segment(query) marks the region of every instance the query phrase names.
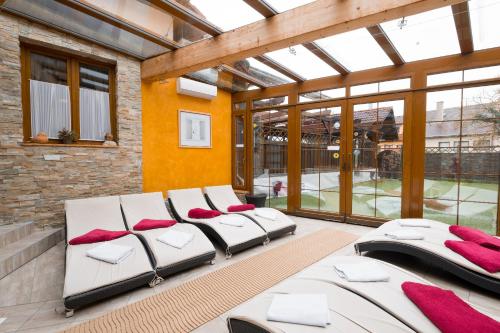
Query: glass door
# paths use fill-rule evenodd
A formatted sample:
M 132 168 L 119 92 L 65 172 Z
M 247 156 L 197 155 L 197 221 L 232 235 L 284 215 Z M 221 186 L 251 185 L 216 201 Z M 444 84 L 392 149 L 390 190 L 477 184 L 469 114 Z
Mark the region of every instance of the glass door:
M 346 214 L 348 219 L 378 219 L 383 220 L 399 218 L 402 214 L 403 162 L 403 156 L 404 144 L 403 139 L 406 102 L 404 95 L 395 95 L 394 99 L 385 97 L 371 98 L 360 98 L 352 101 L 349 107 L 346 152 Z
M 300 121 L 300 209 L 311 212 L 338 216 L 342 221 L 344 217 L 344 200 L 343 195 L 344 177 L 343 158 L 345 140 L 342 140 L 344 131 L 343 108 L 341 103 L 326 102 L 299 107 Z

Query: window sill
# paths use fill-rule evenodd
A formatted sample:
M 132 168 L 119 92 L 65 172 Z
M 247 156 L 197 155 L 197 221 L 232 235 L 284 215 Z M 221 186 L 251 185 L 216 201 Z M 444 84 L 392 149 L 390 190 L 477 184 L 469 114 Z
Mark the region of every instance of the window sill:
M 24 142 L 20 144 L 22 145 L 20 146 L 30 147 L 64 147 L 85 148 L 97 148 L 112 149 L 116 149 L 120 147 L 118 145 L 114 146 L 107 146 L 100 144 L 76 144 L 78 143 L 72 144 L 50 143 L 43 143 Z

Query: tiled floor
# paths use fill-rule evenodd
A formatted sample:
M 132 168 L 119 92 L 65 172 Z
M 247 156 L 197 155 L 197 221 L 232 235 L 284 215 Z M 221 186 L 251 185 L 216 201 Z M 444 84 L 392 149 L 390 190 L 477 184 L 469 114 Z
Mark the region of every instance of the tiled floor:
M 341 230 L 355 234 L 361 235 L 373 229 L 366 227 L 294 217 L 298 225 L 296 236 L 288 236 L 272 241 L 267 247 L 259 246 L 235 255 L 229 260 L 225 260 L 223 251 L 217 250 L 216 265 L 206 265 L 177 275 L 168 279 L 154 288 L 144 287 L 102 302 L 75 312 L 74 316 L 70 318 L 65 318 L 62 300 L 62 292 L 64 272 L 64 244 L 60 243 L 56 246 L 15 272 L 0 280 L 0 333 L 7 332 L 57 332 L 67 327 L 101 315 L 111 310 L 137 301 L 176 286 L 186 281 L 220 268 L 284 243 L 290 240 L 324 228 L 329 228 Z M 500 300 L 489 297 L 483 292 L 466 284 L 443 272 L 439 272 L 410 257 L 393 255 L 391 259 L 406 268 L 424 276 L 431 281 L 446 288 L 452 289 L 463 298 L 482 306 L 489 311 L 500 315 Z M 200 333 L 227 333 L 225 321 L 226 314 L 198 328 L 195 332 Z M 352 245 L 335 252 L 340 255 L 348 255 L 354 253 Z M 7 318 L 2 324 L 2 318 Z

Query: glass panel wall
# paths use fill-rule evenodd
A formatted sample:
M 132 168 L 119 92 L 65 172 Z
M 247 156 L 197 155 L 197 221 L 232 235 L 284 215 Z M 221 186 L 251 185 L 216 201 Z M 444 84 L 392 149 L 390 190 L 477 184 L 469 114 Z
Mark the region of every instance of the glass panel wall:
M 401 217 L 402 170 L 404 105 L 404 99 L 392 101 L 354 105 L 353 112 L 352 155 L 352 214 L 392 219 Z
M 255 194 L 260 193 L 265 193 L 267 197 L 266 205 L 274 208 L 287 209 L 288 185 L 287 167 L 288 153 L 288 109 L 277 109 L 273 110 L 256 112 L 252 115 L 253 137 L 253 191 Z
M 245 129 L 244 114 L 240 115 L 235 115 L 233 119 L 234 119 L 234 157 L 234 173 L 233 171 L 234 179 L 234 186 L 242 188 L 245 186 L 245 144 L 244 127 Z
M 339 213 L 340 205 L 340 146 L 341 124 L 341 107 L 329 107 L 327 108 L 322 108 L 303 110 L 301 113 L 301 208 L 306 209 Z
M 425 167 L 424 194 L 424 217 L 438 220 L 446 223 L 472 226 L 493 234 L 496 227 L 496 223 L 500 168 L 500 139 L 499 135 L 500 113 L 500 85 L 478 87 L 434 92 L 427 93 Z

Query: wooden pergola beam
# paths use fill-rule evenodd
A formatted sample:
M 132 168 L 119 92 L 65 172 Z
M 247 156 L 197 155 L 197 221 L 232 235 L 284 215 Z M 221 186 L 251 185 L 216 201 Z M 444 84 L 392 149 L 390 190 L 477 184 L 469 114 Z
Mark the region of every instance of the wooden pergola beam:
M 309 42 L 307 43 L 303 43 L 302 45 L 311 52 L 323 61 L 342 75 L 346 75 L 347 74 L 351 72 L 344 66 L 340 63 L 327 52 L 317 44 L 314 42 Z
M 356 0 L 345 1 L 339 0 L 317 0 L 306 5 L 276 15 L 271 19 L 258 21 L 224 33 L 214 38 L 203 40 L 171 52 L 160 55 L 147 60 L 142 63 L 142 78 L 148 80 L 166 77 L 177 77 L 186 73 L 229 63 L 268 52 L 307 42 L 321 38 L 377 24 L 404 16 L 407 16 L 458 3 L 464 0 L 380 0 L 376 1 Z
M 462 54 L 466 54 L 474 51 L 473 40 L 471 25 L 469 9 L 468 2 L 466 1 L 461 3 L 453 5 L 452 8 L 453 16 L 458 38 L 461 51 Z
M 84 1 L 68 0 L 56 0 L 57 2 L 102 21 L 119 28 L 157 44 L 172 50 L 178 49 L 180 45 L 157 34 L 135 24 L 123 18 L 102 10 Z
M 373 26 L 367 27 L 368 31 L 383 50 L 393 63 L 395 65 L 401 65 L 405 63 L 403 58 L 394 46 L 389 38 L 385 32 L 379 24 Z
M 266 18 L 269 18 L 279 13 L 277 11 L 270 5 L 266 2 L 262 0 L 244 0 L 247 4 Z
M 296 73 L 284 66 L 269 57 L 265 55 L 260 55 L 262 56 L 258 56 L 254 57 L 255 59 L 272 68 L 282 74 L 294 80 L 294 81 L 301 82 L 305 81 L 305 78 Z
M 249 75 L 230 66 L 224 64 L 217 67 L 219 69 L 227 73 L 229 73 L 238 78 L 254 85 L 260 88 L 267 88 L 267 84 L 260 80 Z
M 211 35 L 216 36 L 222 34 L 223 30 L 200 17 L 196 15 L 191 11 L 187 8 L 172 0 L 149 0 L 149 2 L 165 11 L 178 18 Z

